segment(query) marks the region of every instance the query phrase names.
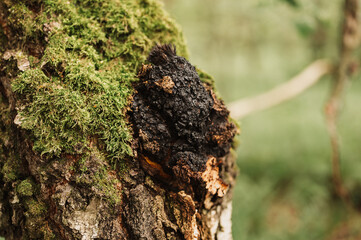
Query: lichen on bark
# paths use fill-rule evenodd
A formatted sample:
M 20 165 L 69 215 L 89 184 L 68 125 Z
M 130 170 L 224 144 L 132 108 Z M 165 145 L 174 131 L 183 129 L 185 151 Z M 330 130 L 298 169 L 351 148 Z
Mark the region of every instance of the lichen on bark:
M 156 0 L 87 0 L 83 1 L 73 0 L 0 0 L 0 205 L 0 234 L 8 239 L 127 239 L 144 235 L 146 239 L 195 239 L 188 228 L 199 230 L 198 238 L 207 239 L 209 235 L 207 215 L 196 211 L 203 209 L 203 204 L 194 200 L 192 194 L 169 188 L 142 170 L 140 166 L 129 116 L 129 111 L 137 72 L 146 59 L 151 48 L 157 43 L 170 43 L 176 45 L 179 56 L 188 57 L 182 33 Z M 231 186 L 233 182 L 233 161 L 222 155 L 223 167 L 216 173 Z M 201 80 L 211 86 L 212 78 L 198 69 Z M 151 218 L 156 221 L 142 233 L 137 232 L 140 224 L 149 223 Z M 198 209 L 188 214 L 180 212 L 185 203 Z M 222 199 L 206 204 L 209 209 L 222 205 Z M 231 196 L 230 191 L 223 199 L 228 203 Z M 144 216 L 128 216 L 136 213 L 145 214 Z M 186 223 L 184 219 L 191 219 L 191 224 Z M 148 206 L 142 213 L 138 210 Z M 149 199 L 143 204 L 141 199 Z M 220 207 L 216 215 L 222 213 Z M 231 173 L 228 178 L 225 173 Z

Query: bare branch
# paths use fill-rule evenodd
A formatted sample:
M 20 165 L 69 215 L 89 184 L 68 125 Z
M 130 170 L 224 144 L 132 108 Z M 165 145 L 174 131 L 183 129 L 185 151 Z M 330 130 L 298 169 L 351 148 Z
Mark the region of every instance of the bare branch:
M 243 99 L 238 100 L 229 104 L 228 108 L 229 108 L 231 115 L 234 119 L 240 119 L 251 114 L 274 106 L 291 99 L 295 97 L 300 94 L 320 80 L 322 76 L 332 71 L 332 66 L 327 60 L 321 59 L 323 60 L 317 60 L 312 63 L 307 67 L 300 73 L 288 81 L 276 87 L 265 93 L 263 93 L 254 97 Z
M 344 20 L 341 39 L 340 59 L 335 77 L 335 81 L 329 98 L 325 106 L 325 111 L 327 128 L 329 133 L 332 150 L 332 172 L 334 187 L 337 194 L 346 203 L 350 206 L 349 198 L 349 194 L 346 188 L 344 187 L 341 175 L 340 164 L 340 157 L 339 140 L 337 128 L 337 117 L 339 112 L 343 94 L 349 79 L 350 74 L 353 74 L 349 70 L 351 63 L 352 65 L 351 56 L 354 49 L 356 49 L 359 44 L 359 37 L 358 28 L 359 26 L 357 13 L 358 9 L 358 0 L 345 0 L 344 15 Z

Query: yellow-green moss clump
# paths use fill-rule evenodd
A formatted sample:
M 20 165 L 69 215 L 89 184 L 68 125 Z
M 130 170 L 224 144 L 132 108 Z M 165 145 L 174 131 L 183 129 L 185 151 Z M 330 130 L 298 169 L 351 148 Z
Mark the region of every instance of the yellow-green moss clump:
M 28 197 L 32 196 L 34 191 L 33 186 L 33 184 L 31 180 L 30 179 L 26 179 L 26 180 L 21 181 L 17 187 L 17 189 L 16 189 L 19 195 L 23 197 Z
M 13 28 L 19 29 L 18 38 L 25 43 L 31 42 L 44 46 L 37 51 L 29 52 L 25 47 L 23 51 L 30 63 L 30 67 L 26 69 L 11 83 L 19 101 L 17 121 L 21 128 L 28 129 L 32 133 L 35 151 L 51 156 L 63 153 L 76 153 L 79 146 L 87 148 L 94 137 L 100 139 L 111 160 L 119 159 L 132 154 L 129 143 L 132 137 L 125 115 L 126 107 L 133 90 L 131 83 L 136 80 L 136 72 L 140 65 L 145 62 L 149 50 L 157 43 L 174 43 L 180 55 L 187 56 L 182 34 L 176 25 L 162 10 L 157 1 L 151 0 L 95 0 L 89 1 L 46 0 L 42 1 L 14 1 L 9 9 L 9 19 L 13 19 Z

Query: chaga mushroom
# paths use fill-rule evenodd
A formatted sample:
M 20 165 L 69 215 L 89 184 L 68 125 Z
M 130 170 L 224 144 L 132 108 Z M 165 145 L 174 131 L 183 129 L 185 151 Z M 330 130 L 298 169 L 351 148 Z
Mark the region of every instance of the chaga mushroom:
M 201 82 L 195 68 L 184 58 L 176 55 L 176 48 L 171 45 L 156 45 L 149 54 L 148 60 L 151 64 L 143 65 L 138 73 L 139 81 L 135 86 L 136 91 L 133 97 L 132 108 L 132 119 L 135 137 L 138 141 L 137 151 L 141 164 L 147 173 L 173 187 L 184 190 L 207 189 L 207 192 L 200 192 L 198 198 L 202 198 L 208 193 L 222 197 L 227 189 L 226 185 L 219 176 L 219 170 L 222 165 L 222 160 L 230 151 L 232 140 L 236 133 L 236 126 L 228 120 L 229 114 L 222 101 L 216 98 L 210 87 Z

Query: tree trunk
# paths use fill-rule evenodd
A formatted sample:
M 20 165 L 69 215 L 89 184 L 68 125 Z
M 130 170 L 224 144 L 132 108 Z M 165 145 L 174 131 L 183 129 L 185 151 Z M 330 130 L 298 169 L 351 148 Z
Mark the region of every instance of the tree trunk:
M 187 53 L 181 32 L 156 1 L 150 0 L 102 0 L 86 1 L 64 0 L 0 0 L 0 185 L 0 235 L 8 239 L 231 239 L 231 199 L 235 176 L 234 159 L 229 151 L 237 128 L 229 121 L 228 112 L 212 90 L 212 78 L 186 62 Z M 170 45 L 156 45 L 156 43 L 167 43 Z

